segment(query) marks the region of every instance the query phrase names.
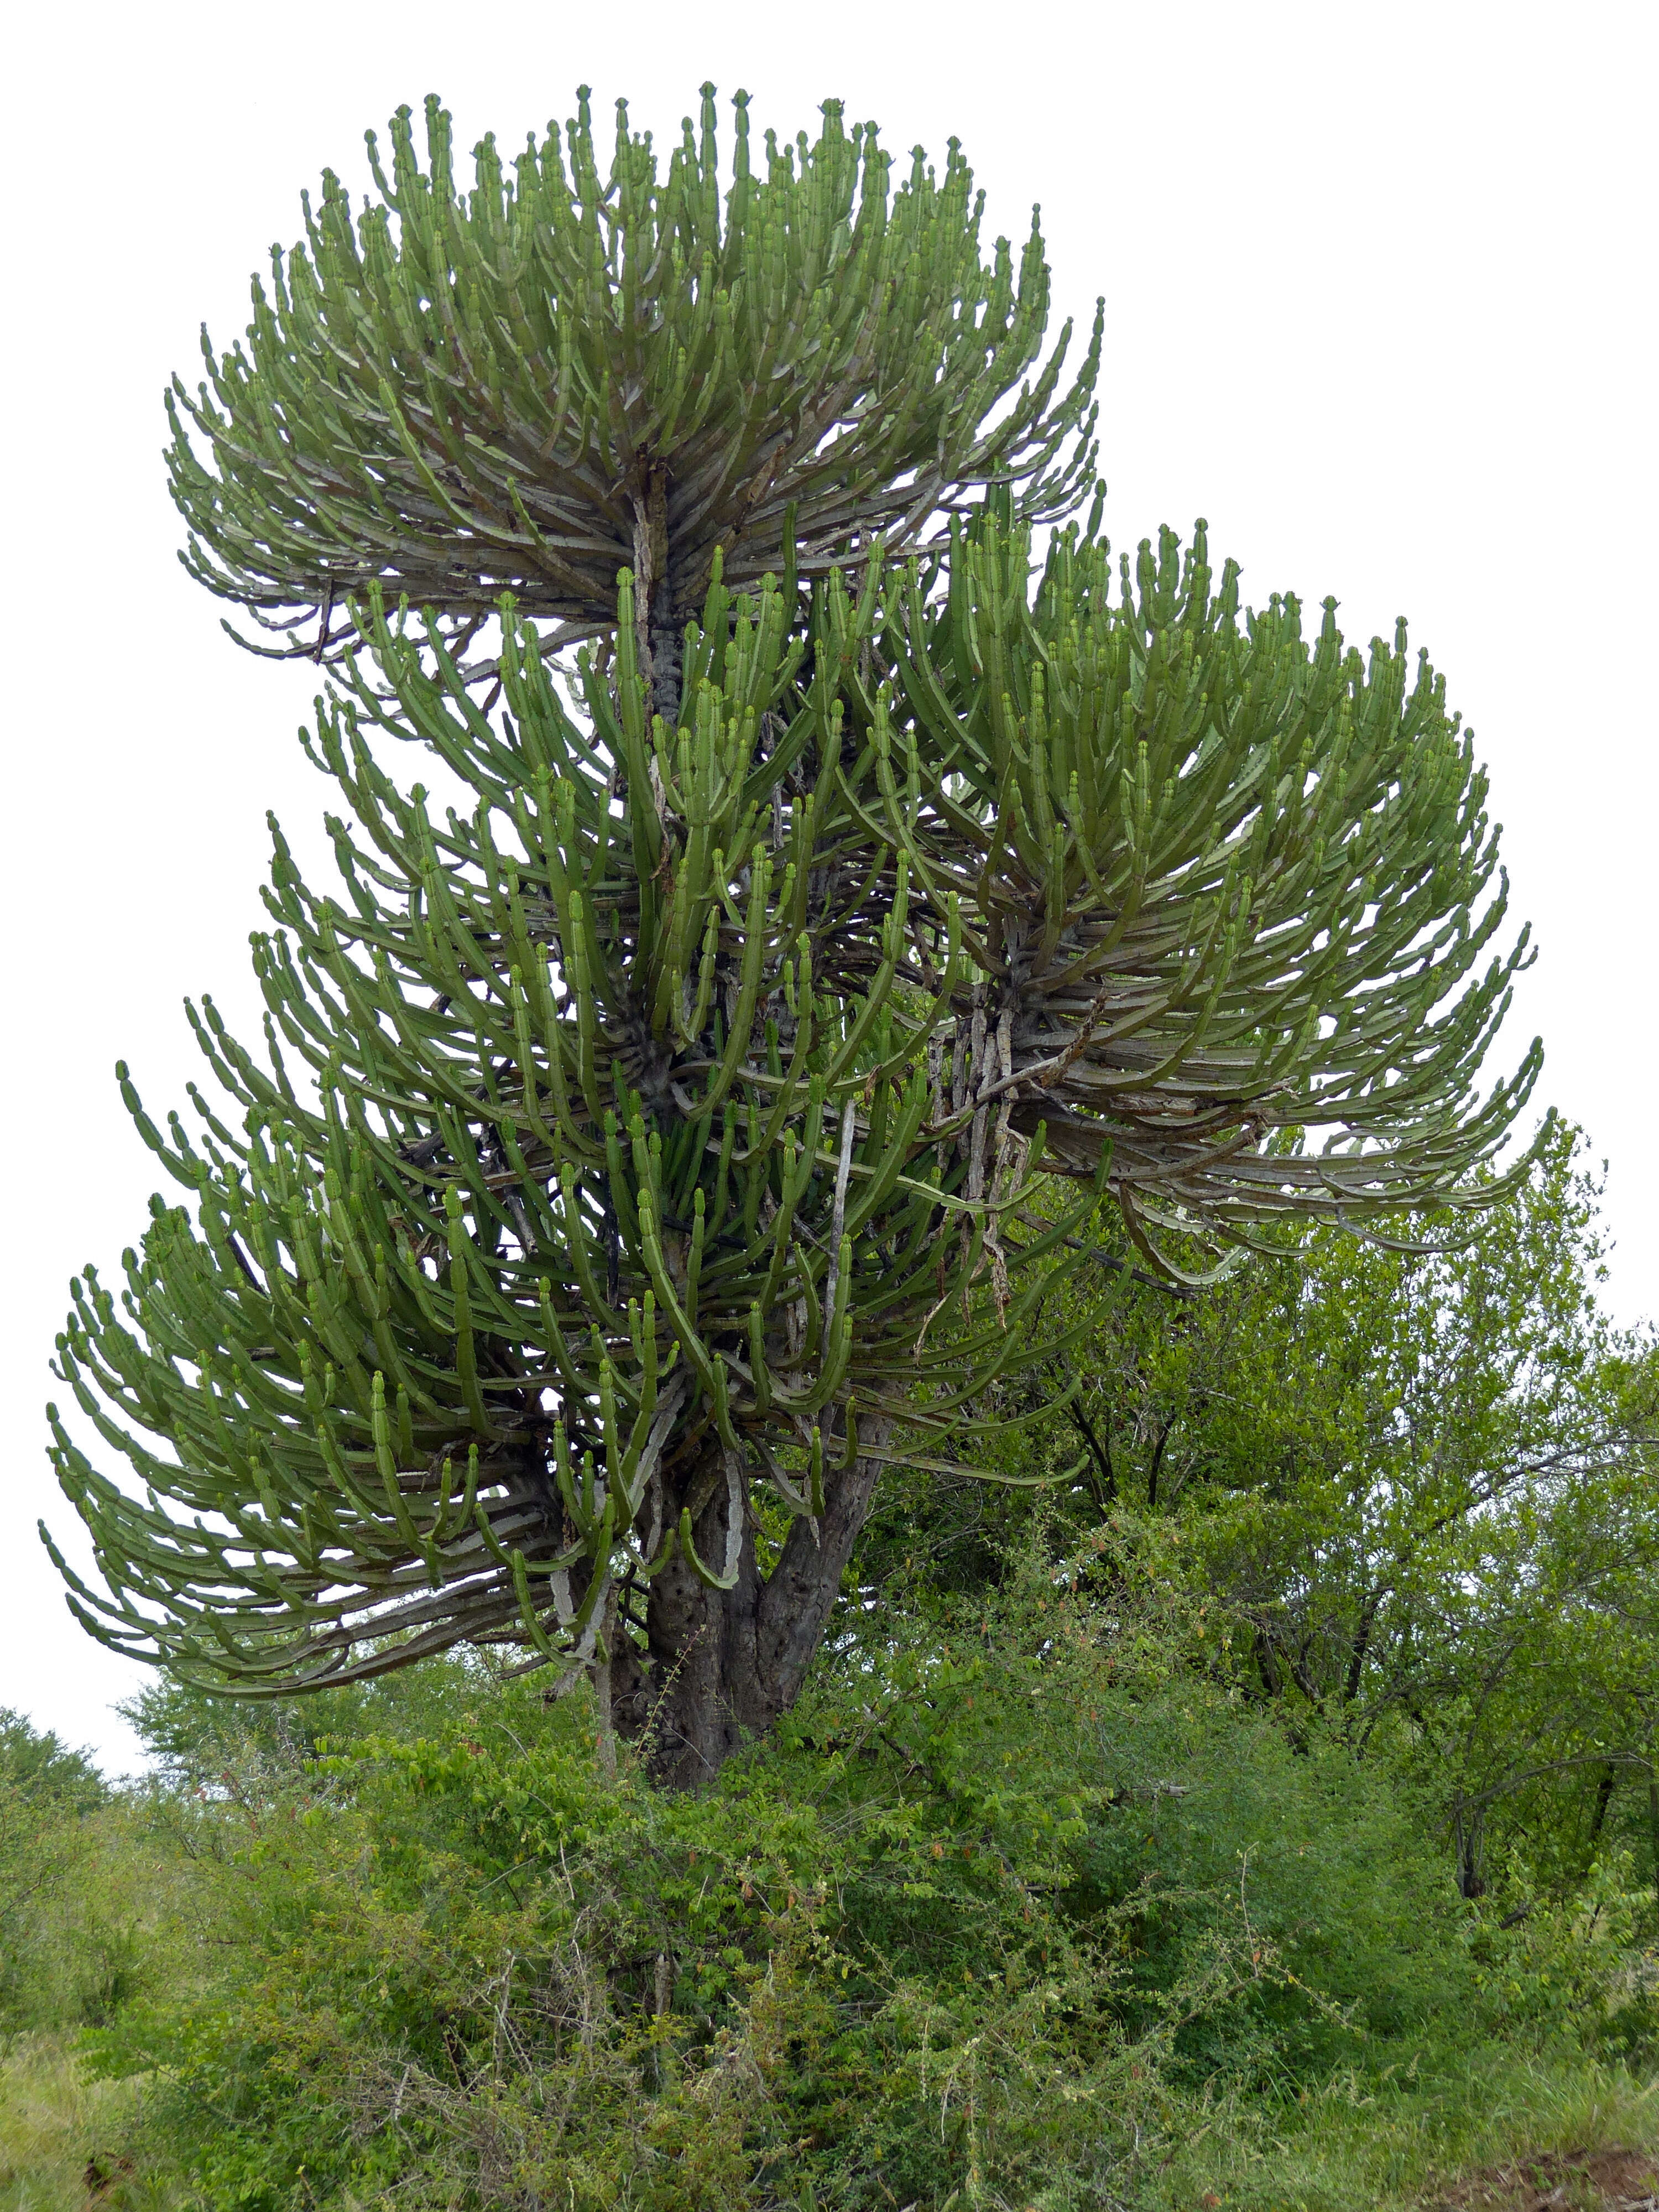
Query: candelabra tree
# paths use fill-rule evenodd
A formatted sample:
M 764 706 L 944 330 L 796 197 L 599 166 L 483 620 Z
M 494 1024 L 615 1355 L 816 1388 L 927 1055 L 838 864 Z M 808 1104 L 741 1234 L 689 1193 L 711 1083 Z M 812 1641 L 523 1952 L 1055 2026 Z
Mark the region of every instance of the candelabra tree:
M 279 833 L 256 967 L 269 1013 L 260 1051 L 195 1010 L 216 1089 L 158 1128 L 120 1072 L 137 1127 L 185 1194 L 161 1200 L 118 1294 L 87 1269 L 58 1354 L 90 1431 L 139 1478 L 123 1487 L 53 1413 L 59 1476 L 90 1528 L 103 1589 L 75 1579 L 71 1604 L 94 1635 L 234 1692 L 270 1696 L 385 1670 L 461 1642 L 512 1644 L 559 1685 L 592 1676 L 604 1729 L 646 1736 L 660 1779 L 694 1784 L 792 1702 L 824 1629 L 884 1463 L 972 1461 L 971 1423 L 1005 1375 L 1064 1348 L 1043 1316 L 1113 1204 L 1157 1270 L 1228 1264 L 1286 1215 L 1352 1220 L 1480 1201 L 1538 1058 L 1479 1103 L 1471 1087 L 1522 949 L 1488 955 L 1504 905 L 1481 776 L 1436 675 L 1397 639 L 1362 658 L 1285 599 L 1249 616 L 1197 535 L 1114 568 L 1093 511 L 1033 562 L 1030 533 L 1085 485 L 1092 364 L 1058 401 L 1058 356 L 984 428 L 1036 356 L 1047 303 L 1040 250 L 982 266 L 967 169 L 916 170 L 890 206 L 873 135 L 825 131 L 717 193 L 711 117 L 657 180 L 647 148 L 623 134 L 603 187 L 580 118 L 566 184 L 552 136 L 508 184 L 488 142 L 470 199 L 456 197 L 441 112 L 422 173 L 401 121 L 386 210 L 350 224 L 337 187 L 196 417 L 213 463 L 174 447 L 198 572 L 336 665 L 307 744 L 343 794 L 334 890 L 307 885 Z M 468 799 L 445 811 L 391 772 L 388 738 L 428 748 Z M 568 680 L 550 648 L 588 633 Z
M 169 396 L 172 488 L 191 533 L 185 566 L 287 642 L 264 650 L 335 656 L 357 635 L 348 603 L 372 582 L 408 594 L 466 647 L 510 589 L 526 617 L 551 621 L 550 647 L 610 631 L 619 567 L 632 567 L 641 661 L 656 710 L 676 719 L 681 632 L 720 560 L 727 586 L 755 586 L 768 574 L 823 577 L 878 532 L 890 552 L 926 537 L 969 486 L 1018 483 L 1022 513 L 1063 515 L 1087 478 L 1100 331 L 1066 398 L 1054 404 L 1071 325 L 1041 364 L 1050 284 L 1036 221 L 1017 270 L 1006 240 L 981 261 L 981 198 L 954 141 L 941 177 L 918 154 L 897 194 L 872 125 L 845 129 L 839 103 L 825 103 L 821 136 L 781 146 L 769 131 L 763 176 L 752 170 L 746 94 L 738 94 L 732 175 L 722 200 L 713 86 L 703 87 L 700 136 L 690 121 L 660 181 L 649 137 L 631 137 L 622 102 L 610 175 L 599 173 L 586 88 L 563 144 L 553 127 L 507 168 L 489 137 L 477 149 L 474 190 L 456 191 L 448 114 L 428 99 L 424 170 L 406 109 L 393 119 L 391 177 L 367 137 L 383 202 L 354 222 L 348 194 L 331 172 L 301 247 L 274 255 L 270 292 L 256 282 L 247 344 L 220 357 L 203 331 L 208 379 L 193 396 L 178 378 Z

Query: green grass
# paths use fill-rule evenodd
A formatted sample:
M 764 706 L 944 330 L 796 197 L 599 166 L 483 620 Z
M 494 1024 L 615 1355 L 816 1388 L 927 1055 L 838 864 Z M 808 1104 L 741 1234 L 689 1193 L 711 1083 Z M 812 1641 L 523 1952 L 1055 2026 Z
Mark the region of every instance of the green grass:
M 1230 2103 L 1198 2122 L 1169 2163 L 1145 2184 L 1138 2203 L 1148 2209 L 1224 2206 L 1227 2212 L 1410 2212 L 1435 2201 L 1462 2176 L 1535 2154 L 1627 2148 L 1659 2154 L 1659 2081 L 1584 2058 L 1527 2058 L 1510 2050 L 1472 2057 L 1462 2068 L 1381 2081 L 1340 2076 L 1276 2112 Z
M 69 2039 L 46 2035 L 15 2039 L 0 2055 L 0 2212 L 84 2212 L 91 2201 L 86 2179 L 88 2162 L 94 2160 L 112 2172 L 117 2149 L 140 2091 L 135 2082 L 92 2082 L 86 2078 Z

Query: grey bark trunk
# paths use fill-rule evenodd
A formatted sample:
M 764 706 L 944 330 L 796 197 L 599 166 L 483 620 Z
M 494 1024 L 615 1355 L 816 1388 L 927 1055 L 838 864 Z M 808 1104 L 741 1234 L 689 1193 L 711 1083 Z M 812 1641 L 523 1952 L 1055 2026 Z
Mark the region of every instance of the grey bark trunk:
M 641 484 L 633 495 L 636 628 L 641 669 L 646 681 L 648 713 L 662 715 L 672 726 L 678 721 L 681 703 L 682 641 L 673 603 L 667 518 L 667 473 L 659 463 L 644 471 Z
M 680 1553 L 653 1578 L 647 1600 L 647 1667 L 631 1666 L 625 1690 L 612 1668 L 612 1710 L 618 1731 L 645 1742 L 649 1772 L 659 1787 L 677 1790 L 705 1787 L 744 1741 L 763 1736 L 795 1702 L 822 1639 L 856 1540 L 868 1515 L 879 1462 L 860 1455 L 846 1474 L 826 1482 L 825 1510 L 815 1540 L 809 1522 L 797 1519 L 770 1576 L 760 1575 L 745 1482 L 738 1508 L 744 1520 L 735 1584 L 727 1591 L 709 1587 Z M 732 1494 L 720 1480 L 692 1532 L 700 1559 L 717 1565 L 726 1557 Z M 872 1432 L 866 1440 L 878 1445 L 885 1437 Z

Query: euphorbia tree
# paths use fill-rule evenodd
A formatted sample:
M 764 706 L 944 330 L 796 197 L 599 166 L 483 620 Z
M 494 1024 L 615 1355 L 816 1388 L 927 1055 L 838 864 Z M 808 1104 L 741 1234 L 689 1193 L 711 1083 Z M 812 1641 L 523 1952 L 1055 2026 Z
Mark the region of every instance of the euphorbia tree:
M 1409 671 L 1403 633 L 1362 661 L 1326 618 L 1305 640 L 1293 600 L 1243 613 L 1235 576 L 1168 537 L 1115 574 L 1097 526 L 1062 520 L 1089 489 L 1094 349 L 1062 398 L 1059 348 L 1032 380 L 1048 302 L 1040 240 L 983 265 L 969 176 L 957 153 L 891 194 L 874 132 L 825 126 L 751 173 L 744 129 L 722 192 L 709 97 L 663 177 L 624 121 L 605 179 L 582 117 L 505 170 L 489 141 L 462 198 L 435 104 L 423 170 L 402 116 L 383 207 L 353 221 L 337 184 L 256 309 L 246 351 L 216 360 L 172 456 L 196 574 L 337 670 L 309 743 L 350 810 L 331 825 L 342 887 L 308 889 L 279 836 L 258 969 L 269 1010 L 264 1052 L 229 1036 L 209 1001 L 192 1018 L 227 1105 L 196 1097 L 202 1132 L 155 1128 L 121 1071 L 137 1126 L 187 1194 L 155 1216 L 119 1298 L 87 1270 L 59 1353 L 84 1413 L 145 1486 L 142 1501 L 101 1474 L 60 1423 L 55 1454 L 108 1587 L 70 1601 L 94 1635 L 236 1693 L 270 1696 L 385 1670 L 461 1642 L 513 1644 L 563 1684 L 594 1674 L 605 1723 L 647 1736 L 662 1779 L 693 1783 L 793 1701 L 826 1624 L 884 1462 L 973 1455 L 966 1431 L 999 1377 L 1057 1350 L 1044 1299 L 1114 1203 L 1153 1267 L 1231 1259 L 1286 1214 L 1343 1219 L 1475 1202 L 1538 1061 L 1477 1105 L 1471 1087 L 1522 949 L 1480 964 L 1504 910 L 1481 774 L 1426 662 Z M 471 801 L 442 815 L 390 772 L 383 734 L 429 747 Z M 1060 523 L 1033 567 L 1033 525 Z

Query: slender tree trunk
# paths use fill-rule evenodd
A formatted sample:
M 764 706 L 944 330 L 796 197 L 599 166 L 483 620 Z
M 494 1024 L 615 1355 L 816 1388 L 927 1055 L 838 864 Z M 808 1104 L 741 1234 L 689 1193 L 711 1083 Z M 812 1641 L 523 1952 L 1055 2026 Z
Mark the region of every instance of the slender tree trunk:
M 1484 1812 L 1477 1808 L 1465 1808 L 1460 1802 L 1455 1814 L 1455 1832 L 1459 1891 L 1465 1899 L 1472 1901 L 1485 1894 L 1487 1887 L 1482 1866 Z
M 815 1537 L 809 1522 L 797 1518 L 770 1576 L 760 1575 L 745 1478 L 734 1503 L 744 1521 L 734 1585 L 728 1590 L 709 1587 L 679 1552 L 649 1586 L 647 1666 L 619 1695 L 613 1669 L 612 1708 L 618 1731 L 646 1741 L 648 1771 L 659 1786 L 675 1790 L 705 1787 L 745 1740 L 763 1736 L 798 1697 L 840 1589 L 842 1577 L 869 1510 L 879 1462 L 862 1455 L 844 1476 L 826 1479 L 826 1506 Z M 718 1570 L 728 1555 L 734 1497 L 721 1474 L 693 1528 L 698 1557 Z M 872 1424 L 868 1443 L 884 1442 Z M 701 1470 L 706 1485 L 712 1462 Z
M 1149 1510 L 1156 1510 L 1158 1501 L 1158 1486 L 1161 1466 L 1177 1416 L 1172 1413 L 1159 1431 L 1149 1466 L 1147 1486 L 1147 1504 Z
M 1613 1761 L 1608 1761 L 1598 1783 L 1589 1832 L 1584 1870 L 1587 1875 L 1603 1832 L 1617 1781 L 1617 1770 Z
M 678 720 L 681 702 L 682 640 L 673 604 L 667 513 L 667 472 L 659 463 L 650 466 L 633 499 L 637 638 L 641 668 L 647 686 L 647 712 L 661 715 L 671 726 Z
M 1368 1594 L 1363 1603 L 1359 1618 L 1351 1645 L 1348 1667 L 1344 1685 L 1342 1700 L 1345 1705 L 1352 1703 L 1357 1697 L 1364 1678 L 1364 1664 L 1377 1613 L 1385 1593 L 1380 1586 Z
M 684 641 L 680 624 L 677 622 L 667 580 L 663 579 L 653 593 L 648 623 L 648 641 L 652 671 L 653 709 L 672 726 L 680 720 Z
M 1084 1440 L 1092 1462 L 1089 1482 L 1097 1508 L 1103 1515 L 1116 1500 L 1117 1490 L 1115 1474 L 1110 1450 L 1109 1413 L 1104 1439 L 1097 1430 L 1079 1397 L 1071 1399 L 1067 1409 L 1071 1420 Z

